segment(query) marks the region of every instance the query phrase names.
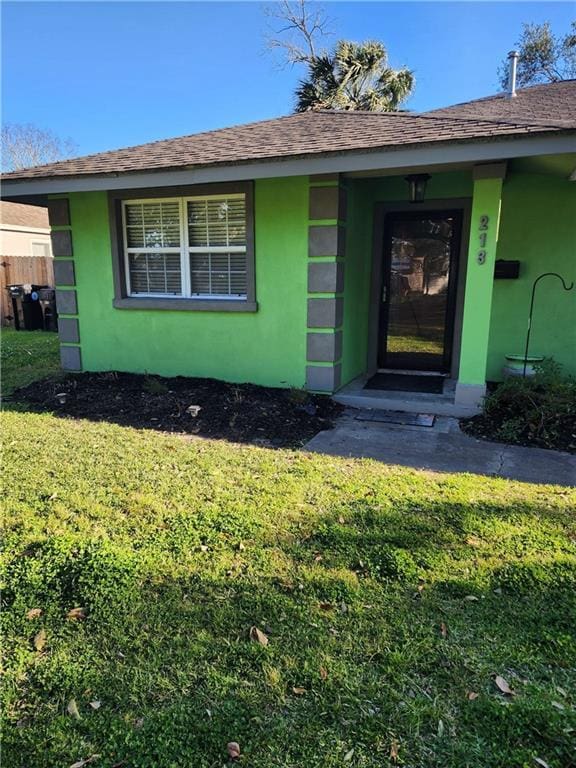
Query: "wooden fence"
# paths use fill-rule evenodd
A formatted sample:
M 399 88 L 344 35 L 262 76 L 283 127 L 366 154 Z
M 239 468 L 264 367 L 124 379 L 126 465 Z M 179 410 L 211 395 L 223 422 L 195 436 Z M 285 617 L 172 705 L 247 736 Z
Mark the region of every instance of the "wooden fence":
M 54 287 L 53 257 L 0 256 L 0 325 L 13 325 L 12 314 L 12 304 L 5 286 L 17 284 L 33 284 Z

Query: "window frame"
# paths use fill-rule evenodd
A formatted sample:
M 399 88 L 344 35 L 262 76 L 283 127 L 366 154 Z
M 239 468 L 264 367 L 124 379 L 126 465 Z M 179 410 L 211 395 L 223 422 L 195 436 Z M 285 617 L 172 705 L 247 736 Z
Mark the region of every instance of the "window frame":
M 113 307 L 119 309 L 148 309 L 227 312 L 254 312 L 258 309 L 255 286 L 254 221 L 254 205 L 253 182 L 239 182 L 226 184 L 214 184 L 145 189 L 117 190 L 108 192 L 112 257 L 113 261 L 114 295 Z M 190 261 L 190 251 L 187 227 L 187 201 L 195 198 L 218 197 L 222 198 L 234 196 L 244 194 L 246 215 L 246 297 L 201 295 L 197 296 L 185 295 L 190 293 L 190 268 L 184 264 L 184 259 Z M 128 252 L 124 224 L 124 203 L 166 202 L 170 200 L 179 200 L 180 210 L 181 237 L 179 250 L 181 255 L 181 294 L 172 296 L 165 294 L 148 294 L 130 295 Z M 171 249 L 156 249 L 160 252 Z
M 52 253 L 50 240 L 35 240 L 33 238 L 30 242 L 30 256 L 34 258 L 52 258 Z M 34 247 L 39 245 L 43 246 L 45 252 L 41 256 L 37 254 L 34 254 Z

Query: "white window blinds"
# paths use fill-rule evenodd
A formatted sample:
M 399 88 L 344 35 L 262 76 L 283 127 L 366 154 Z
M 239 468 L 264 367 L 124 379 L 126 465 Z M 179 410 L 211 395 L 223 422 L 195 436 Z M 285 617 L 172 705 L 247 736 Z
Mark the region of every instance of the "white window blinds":
M 128 294 L 135 296 L 162 296 L 223 298 L 243 299 L 247 294 L 247 267 L 246 200 L 244 194 L 124 202 L 123 232 L 128 288 Z
M 244 195 L 222 198 L 197 198 L 187 201 L 187 212 L 191 293 L 195 296 L 226 296 L 238 298 L 245 297 L 247 288 L 246 241 L 246 209 Z

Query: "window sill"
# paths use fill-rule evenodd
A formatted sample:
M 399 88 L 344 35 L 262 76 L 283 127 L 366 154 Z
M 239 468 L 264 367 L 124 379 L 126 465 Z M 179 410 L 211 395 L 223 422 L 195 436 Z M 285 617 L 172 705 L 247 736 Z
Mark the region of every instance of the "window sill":
M 243 300 L 200 299 L 180 298 L 175 299 L 165 298 L 147 298 L 125 297 L 113 299 L 113 308 L 118 309 L 152 310 L 197 311 L 228 312 L 258 312 L 258 302 Z

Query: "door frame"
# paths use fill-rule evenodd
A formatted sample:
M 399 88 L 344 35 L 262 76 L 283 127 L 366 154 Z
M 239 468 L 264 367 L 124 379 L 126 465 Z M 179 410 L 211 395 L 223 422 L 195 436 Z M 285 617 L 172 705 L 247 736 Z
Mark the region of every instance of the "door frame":
M 461 212 L 461 226 L 456 281 L 453 302 L 453 314 L 454 318 L 450 348 L 451 357 L 450 374 L 451 378 L 457 378 L 459 367 L 467 260 L 472 202 L 472 197 L 427 200 L 420 205 L 403 201 L 399 202 L 378 202 L 374 204 L 373 217 L 372 265 L 371 271 L 368 343 L 367 376 L 372 376 L 378 369 L 378 351 L 380 327 L 380 310 L 383 279 L 385 220 L 387 215 L 397 213 L 440 212 Z
M 454 333 L 456 289 L 460 262 L 461 240 L 461 231 L 463 224 L 463 209 L 434 210 L 423 206 L 407 211 L 386 212 L 384 219 L 384 234 L 382 246 L 382 268 L 380 296 L 386 288 L 387 299 L 385 303 L 381 300 L 379 310 L 378 365 L 383 368 L 381 357 L 387 358 L 387 349 L 390 315 L 391 280 L 392 264 L 392 229 L 390 225 L 393 221 L 417 221 L 425 218 L 437 216 L 438 218 L 452 216 L 455 223 L 451 245 L 443 338 L 443 354 L 440 371 L 433 371 L 443 375 L 451 371 L 453 347 L 452 342 Z M 394 365 L 389 367 L 394 370 Z

